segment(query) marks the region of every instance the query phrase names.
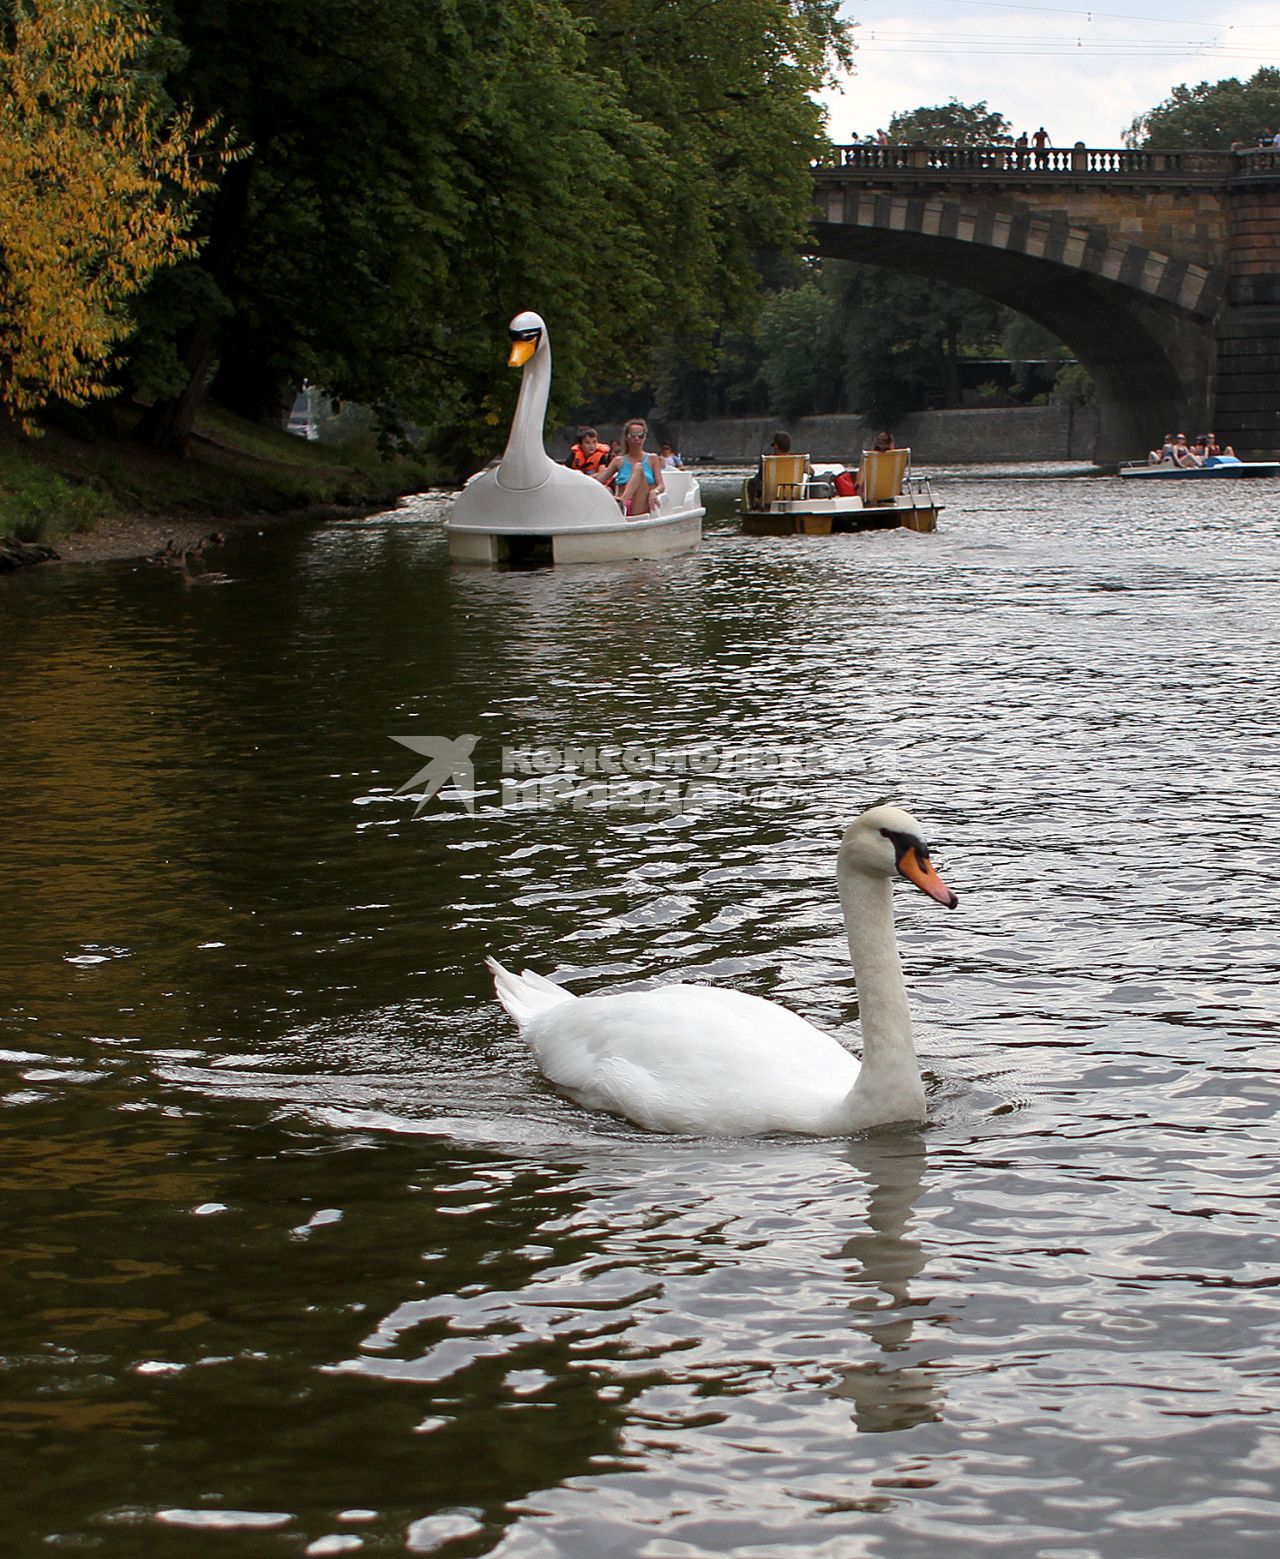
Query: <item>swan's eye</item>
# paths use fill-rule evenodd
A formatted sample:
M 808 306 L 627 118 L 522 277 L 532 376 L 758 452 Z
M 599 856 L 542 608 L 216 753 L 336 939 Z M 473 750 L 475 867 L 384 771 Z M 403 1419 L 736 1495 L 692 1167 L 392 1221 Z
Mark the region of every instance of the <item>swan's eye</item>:
M 525 330 L 514 330 L 510 331 L 510 336 L 512 340 L 518 342 L 538 340 L 541 334 L 540 330 L 536 328 Z
M 895 830 L 882 828 L 878 831 L 892 844 L 896 859 L 900 861 L 909 851 L 916 851 L 922 863 L 927 865 L 930 854 L 930 847 L 922 840 Z

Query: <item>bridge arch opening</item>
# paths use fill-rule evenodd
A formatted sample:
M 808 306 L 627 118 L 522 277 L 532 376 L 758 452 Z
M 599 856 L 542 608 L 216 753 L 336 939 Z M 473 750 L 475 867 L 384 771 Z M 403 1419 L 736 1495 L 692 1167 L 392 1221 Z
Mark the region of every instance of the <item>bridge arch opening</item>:
M 1037 221 L 974 203 L 831 191 L 817 217 L 808 249 L 816 256 L 869 263 L 966 288 L 1026 315 L 1065 342 L 1094 380 L 1099 392 L 1100 428 L 1095 458 L 1105 462 L 1138 457 L 1167 431 L 1196 431 L 1211 424 L 1213 354 L 1209 326 L 1220 303 L 1214 274 L 1131 243 L 1117 242 L 1062 222 Z

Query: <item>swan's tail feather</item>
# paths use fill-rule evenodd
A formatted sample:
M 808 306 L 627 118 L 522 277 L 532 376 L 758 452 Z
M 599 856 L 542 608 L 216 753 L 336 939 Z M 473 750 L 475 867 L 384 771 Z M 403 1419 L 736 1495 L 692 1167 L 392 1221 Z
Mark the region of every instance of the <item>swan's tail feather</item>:
M 550 1008 L 576 999 L 574 995 L 543 976 L 527 970 L 518 975 L 508 970 L 494 958 L 490 957 L 485 960 L 494 978 L 496 994 L 501 1004 L 522 1031 L 540 1013 Z

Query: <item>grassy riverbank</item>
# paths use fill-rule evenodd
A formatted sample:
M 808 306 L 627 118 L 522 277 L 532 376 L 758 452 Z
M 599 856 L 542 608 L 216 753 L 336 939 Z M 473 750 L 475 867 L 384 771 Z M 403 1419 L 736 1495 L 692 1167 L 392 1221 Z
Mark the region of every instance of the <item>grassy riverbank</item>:
M 86 559 L 140 555 L 159 547 L 172 535 L 180 541 L 207 531 L 311 512 L 391 506 L 399 496 L 428 487 L 438 477 L 429 461 L 382 459 L 370 437 L 361 436 L 341 445 L 313 443 L 212 409 L 202 414 L 185 455 L 160 454 L 131 439 L 131 413 L 119 410 L 102 426 L 83 421 L 49 427 L 39 439 L 22 438 L 8 428 L 0 430 L 0 537 L 48 543 L 67 558 Z

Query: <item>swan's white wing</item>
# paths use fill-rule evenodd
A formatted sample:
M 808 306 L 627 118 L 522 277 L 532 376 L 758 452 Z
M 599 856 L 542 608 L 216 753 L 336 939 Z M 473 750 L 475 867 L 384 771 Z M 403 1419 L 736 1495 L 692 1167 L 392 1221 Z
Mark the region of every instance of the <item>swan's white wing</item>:
M 649 1129 L 692 1133 L 749 1134 L 773 1131 L 825 1132 L 837 1129 L 837 1113 L 858 1075 L 858 1063 L 838 1042 L 783 1007 L 734 990 L 674 984 L 654 990 L 586 997 L 544 1010 L 531 1019 L 525 1033 L 546 1076 L 583 1105 L 619 1113 Z

